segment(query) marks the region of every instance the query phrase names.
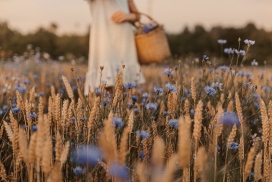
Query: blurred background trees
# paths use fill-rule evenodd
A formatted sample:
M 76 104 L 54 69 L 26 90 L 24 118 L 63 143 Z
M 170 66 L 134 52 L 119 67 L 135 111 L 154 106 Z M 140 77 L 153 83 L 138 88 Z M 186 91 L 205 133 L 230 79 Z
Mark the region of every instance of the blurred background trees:
M 253 23 L 248 23 L 245 27 L 239 28 L 233 28 L 231 27 L 225 28 L 218 26 L 214 27 L 209 30 L 205 30 L 202 25 L 197 25 L 191 30 L 186 26 L 181 32 L 168 34 L 169 43 L 172 53 L 175 58 L 192 58 L 196 57 L 200 58 L 205 54 L 212 58 L 220 58 L 222 55 L 222 51 L 220 45 L 217 41 L 219 39 L 224 39 L 228 42 L 224 44 L 224 48 L 238 48 L 238 38 L 241 37 L 241 49 L 246 49 L 246 45 L 242 42 L 246 39 L 256 40 L 256 45 L 250 47 L 251 51 L 247 58 L 250 60 L 256 59 L 261 65 L 265 59 L 268 62 L 272 62 L 272 32 L 268 32 L 262 29 L 257 29 Z M 34 49 L 38 47 L 42 52 L 46 52 L 50 54 L 51 58 L 56 59 L 60 56 L 70 57 L 88 57 L 89 43 L 89 28 L 84 35 L 69 34 L 59 35 L 56 32 L 58 28 L 58 24 L 52 23 L 47 28 L 41 27 L 32 33 L 24 34 L 10 28 L 7 22 L 0 22 L 0 50 L 1 52 L 0 57 L 12 57 L 15 53 L 20 55 L 24 53 L 28 44 L 32 45 Z M 229 55 L 223 54 L 226 59 Z

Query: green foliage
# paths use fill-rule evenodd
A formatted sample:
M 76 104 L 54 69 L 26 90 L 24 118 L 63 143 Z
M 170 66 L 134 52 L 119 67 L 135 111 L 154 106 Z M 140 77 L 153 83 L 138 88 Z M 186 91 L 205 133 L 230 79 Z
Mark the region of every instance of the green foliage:
M 272 32 L 268 32 L 262 29 L 257 29 L 253 23 L 249 23 L 245 27 L 239 28 L 235 28 L 229 27 L 225 28 L 218 26 L 212 28 L 208 31 L 204 29 L 202 25 L 196 25 L 192 31 L 186 26 L 180 33 L 174 34 L 168 34 L 169 42 L 172 54 L 175 58 L 194 57 L 201 57 L 205 54 L 211 57 L 221 57 L 222 51 L 220 46 L 217 42 L 218 39 L 226 39 L 228 43 L 224 45 L 224 48 L 238 48 L 238 41 L 239 36 L 243 40 L 248 39 L 255 40 L 257 45 L 252 47 L 252 53 L 248 55 L 247 59 L 251 60 L 256 59 L 261 65 L 265 59 L 269 63 L 272 59 L 272 53 L 270 49 L 272 46 Z M 80 56 L 88 57 L 89 43 L 89 30 L 87 30 L 85 35 L 78 35 L 74 34 L 64 35 L 57 35 L 56 32 L 58 26 L 56 24 L 52 23 L 49 28 L 39 28 L 34 32 L 25 35 L 17 31 L 10 28 L 6 22 L 0 22 L 0 48 L 7 53 L 6 56 L 11 56 L 16 53 L 20 54 L 24 53 L 28 44 L 32 44 L 34 47 L 39 47 L 44 52 L 48 52 L 52 58 L 56 58 L 61 55 L 65 56 L 69 55 L 73 57 L 82 57 Z M 246 45 L 242 42 L 241 49 L 246 49 Z M 228 55 L 223 54 L 223 58 L 228 58 Z

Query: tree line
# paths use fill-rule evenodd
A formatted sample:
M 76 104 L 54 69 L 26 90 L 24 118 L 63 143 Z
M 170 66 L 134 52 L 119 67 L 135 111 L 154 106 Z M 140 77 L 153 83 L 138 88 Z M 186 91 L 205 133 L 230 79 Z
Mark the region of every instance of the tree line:
M 255 40 L 256 44 L 250 47 L 250 52 L 246 59 L 252 60 L 256 59 L 261 65 L 265 59 L 268 62 L 272 62 L 272 31 L 266 31 L 263 29 L 258 29 L 253 23 L 249 23 L 245 26 L 240 28 L 216 26 L 207 31 L 202 25 L 197 25 L 192 29 L 186 27 L 178 33 L 167 33 L 167 35 L 171 51 L 174 58 L 189 58 L 200 57 L 207 54 L 209 57 L 224 58 L 228 58 L 229 55 L 223 53 L 223 48 L 238 48 L 238 38 L 241 38 L 241 49 L 246 49 L 246 45 L 243 41 L 246 39 Z M 88 29 L 84 35 L 68 34 L 59 35 L 56 33 L 58 26 L 53 22 L 48 28 L 41 27 L 32 33 L 24 34 L 9 27 L 8 22 L 0 22 L 0 57 L 11 57 L 15 54 L 22 55 L 26 50 L 27 45 L 31 44 L 35 48 L 39 48 L 42 52 L 46 52 L 50 54 L 51 58 L 56 59 L 60 56 L 63 56 L 71 58 L 76 57 L 88 57 L 89 43 L 89 33 Z M 227 40 L 227 43 L 222 46 L 216 41 L 219 39 Z

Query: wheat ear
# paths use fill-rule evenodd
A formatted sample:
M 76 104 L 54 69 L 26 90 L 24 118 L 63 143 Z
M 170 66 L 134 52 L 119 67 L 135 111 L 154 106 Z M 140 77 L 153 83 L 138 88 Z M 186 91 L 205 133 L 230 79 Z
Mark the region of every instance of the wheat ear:
M 46 176 L 47 175 L 50 173 L 51 169 L 52 153 L 52 142 L 51 137 L 47 137 L 47 138 L 44 144 L 43 149 L 42 161 L 41 163 L 42 169 Z
M 10 126 L 6 121 L 3 121 L 6 132 L 11 143 L 12 141 L 13 143 L 13 140 L 14 136 Z
M 62 79 L 64 83 L 65 87 L 67 91 L 67 93 L 70 99 L 73 99 L 74 98 L 73 91 L 70 84 L 65 76 L 62 75 Z
M 254 181 L 259 181 L 262 177 L 261 171 L 262 165 L 262 151 L 260 151 L 257 155 L 255 160 L 254 173 Z
M 61 166 L 66 162 L 69 152 L 70 143 L 71 142 L 67 141 L 61 154 L 60 158 Z
M 0 160 L 0 177 L 1 177 L 3 181 L 7 181 L 7 177 L 5 168 L 2 162 Z
M 29 163 L 28 154 L 27 144 L 27 140 L 25 132 L 21 127 L 19 130 L 19 150 L 22 155 L 25 162 L 27 164 Z
M 254 161 L 255 153 L 254 147 L 252 147 L 249 152 L 247 157 L 247 161 L 246 162 L 244 171 L 245 175 L 244 181 L 245 180 L 247 179 L 249 175 Z
M 197 173 L 197 177 L 198 176 L 202 178 L 204 177 L 201 175 L 205 174 L 203 173 L 205 170 L 206 163 L 208 158 L 208 156 L 204 147 L 200 147 L 198 150 L 196 160 L 196 167 L 197 171 L 193 171 Z
M 189 116 L 185 116 L 186 118 L 185 120 L 183 116 L 182 115 L 179 119 L 178 136 L 178 154 L 180 166 L 184 169 L 188 167 L 189 167 L 190 163 L 191 147 L 191 138 L 190 133 L 191 123 L 185 122 L 189 120 L 190 120 Z
M 128 147 L 128 136 L 129 132 L 128 130 L 130 129 L 126 128 L 125 128 L 122 134 L 120 145 L 120 151 L 119 155 L 120 163 L 123 165 L 125 165 L 126 161 L 126 157 L 129 152 Z

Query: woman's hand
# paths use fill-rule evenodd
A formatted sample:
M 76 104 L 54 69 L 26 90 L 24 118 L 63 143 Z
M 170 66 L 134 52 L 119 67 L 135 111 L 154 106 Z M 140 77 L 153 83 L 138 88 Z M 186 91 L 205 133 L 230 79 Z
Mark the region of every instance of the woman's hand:
M 113 17 L 111 17 L 114 22 L 117 23 L 121 23 L 131 21 L 133 21 L 138 18 L 136 16 L 134 13 L 131 13 L 127 14 L 120 10 L 116 12 L 111 16 Z
M 116 12 L 111 16 L 113 17 L 111 17 L 114 22 L 117 23 L 121 23 L 127 21 L 128 17 L 127 14 L 126 14 L 122 11 L 120 10 Z

